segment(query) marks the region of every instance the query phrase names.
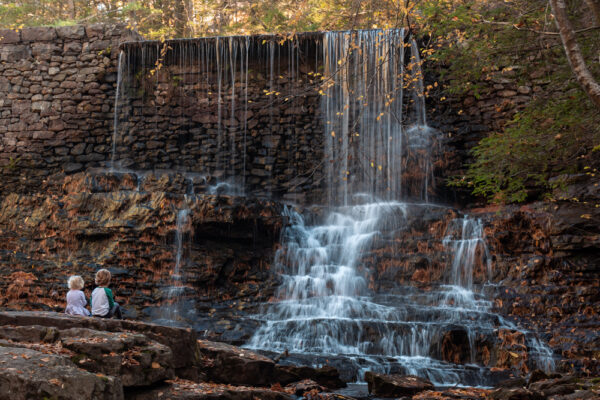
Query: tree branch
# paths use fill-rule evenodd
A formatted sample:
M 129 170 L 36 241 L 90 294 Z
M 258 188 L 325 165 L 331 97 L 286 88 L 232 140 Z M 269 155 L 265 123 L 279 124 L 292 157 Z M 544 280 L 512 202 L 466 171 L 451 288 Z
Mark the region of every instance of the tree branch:
M 600 84 L 598 84 L 587 67 L 580 48 L 576 40 L 574 31 L 566 11 L 566 5 L 564 0 L 550 0 L 550 4 L 554 15 L 556 24 L 559 30 L 561 39 L 571 68 L 577 80 L 587 94 L 596 106 L 600 109 Z
M 522 31 L 529 31 L 534 33 L 547 35 L 560 36 L 560 32 L 539 31 L 531 28 L 521 27 L 515 24 L 507 22 L 497 21 L 481 20 L 482 23 L 505 26 L 510 26 L 517 30 Z M 598 30 L 600 29 L 600 25 L 598 26 L 594 26 L 578 30 L 572 32 L 576 34 L 587 32 L 587 31 Z

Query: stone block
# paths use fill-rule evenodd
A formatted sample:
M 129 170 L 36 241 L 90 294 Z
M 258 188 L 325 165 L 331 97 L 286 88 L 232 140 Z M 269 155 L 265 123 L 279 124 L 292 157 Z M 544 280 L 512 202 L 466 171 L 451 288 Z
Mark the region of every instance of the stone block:
M 37 42 L 42 41 L 51 41 L 57 38 L 56 28 L 50 27 L 32 27 L 30 28 L 24 28 L 22 31 L 22 37 L 23 41 Z
M 31 50 L 29 46 L 21 45 L 5 45 L 0 47 L 0 61 L 11 62 L 16 62 L 27 58 L 31 56 Z
M 82 50 L 82 44 L 78 42 L 68 42 L 64 44 L 63 50 L 64 54 L 80 54 Z
M 31 105 L 31 101 L 27 100 L 17 100 L 12 102 L 12 113 L 15 117 L 25 112 L 30 110 Z
M 31 47 L 32 55 L 39 58 L 49 59 L 53 54 L 61 54 L 61 48 L 53 43 L 32 43 Z
M 75 25 L 71 26 L 64 26 L 56 28 L 56 32 L 59 38 L 66 39 L 81 39 L 85 37 L 85 27 L 82 25 Z
M 85 143 L 80 143 L 76 145 L 71 149 L 71 154 L 74 155 L 79 155 L 83 154 L 85 149 L 86 145 Z
M 36 101 L 38 102 L 33 102 L 31 105 L 31 110 L 34 111 L 38 111 L 43 112 L 49 110 L 51 107 L 51 102 L 45 101 Z
M 88 46 L 89 51 L 96 52 L 105 51 L 111 48 L 111 42 L 108 40 L 98 40 L 91 43 L 90 42 L 89 48 Z
M 90 25 L 85 26 L 85 32 L 88 38 L 95 38 L 103 36 L 104 32 L 104 25 L 102 24 L 94 24 Z
M 0 44 L 12 44 L 17 43 L 21 41 L 21 36 L 20 32 L 14 30 L 8 29 L 0 29 Z
M 53 139 L 55 135 L 55 132 L 49 131 L 38 131 L 33 133 L 33 139 L 40 139 L 44 140 L 49 139 Z

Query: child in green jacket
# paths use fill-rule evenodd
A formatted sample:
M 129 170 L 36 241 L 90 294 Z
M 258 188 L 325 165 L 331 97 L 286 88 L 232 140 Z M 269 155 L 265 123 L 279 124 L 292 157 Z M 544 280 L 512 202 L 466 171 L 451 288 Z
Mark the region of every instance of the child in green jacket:
M 111 275 L 109 271 L 105 269 L 101 269 L 96 273 L 95 282 L 98 287 L 93 290 L 90 301 L 93 316 L 105 318 L 112 318 L 123 319 L 119 305 L 114 300 L 113 292 L 108 287 L 111 279 Z

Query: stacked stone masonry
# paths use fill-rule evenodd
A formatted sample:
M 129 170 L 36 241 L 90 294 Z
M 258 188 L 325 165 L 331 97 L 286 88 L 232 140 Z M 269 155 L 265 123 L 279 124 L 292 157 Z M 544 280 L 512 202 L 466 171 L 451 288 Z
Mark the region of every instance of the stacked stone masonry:
M 95 168 L 109 168 L 114 156 L 123 168 L 136 171 L 171 170 L 206 175 L 222 180 L 232 175 L 243 178 L 247 193 L 305 203 L 318 202 L 323 191 L 323 128 L 320 115 L 320 97 L 309 79 L 315 68 L 314 50 L 307 51 L 295 69 L 295 81 L 284 47 L 276 61 L 277 79 L 273 80 L 264 69 L 265 60 L 246 60 L 248 91 L 243 91 L 238 74 L 232 101 L 230 81 L 223 76 L 220 100 L 216 99 L 215 70 L 203 74 L 199 64 L 191 61 L 183 68 L 175 62 L 153 75 L 143 68 L 132 71 L 119 107 L 117 141 L 113 137 L 114 109 L 120 49 L 126 49 L 123 43 L 142 39 L 122 25 L 89 25 L 62 27 L 26 28 L 19 31 L 0 30 L 0 173 L 3 183 L 0 194 L 37 192 L 52 175 L 70 174 Z M 500 72 L 484 83 L 478 97 L 468 96 L 439 102 L 437 94 L 428 101 L 429 123 L 443 132 L 449 151 L 444 152 L 442 175 L 436 178 L 442 188 L 447 177 L 460 174 L 469 158 L 468 150 L 490 131 L 499 130 L 515 111 L 527 104 L 543 87 L 543 81 L 533 76 L 529 84 L 517 85 L 516 71 Z
M 139 37 L 122 26 L 89 25 L 83 26 L 28 28 L 18 31 L 0 30 L 0 172 L 3 181 L 2 192 L 28 192 L 38 190 L 42 182 L 51 174 L 62 172 L 69 173 L 99 165 L 110 155 L 110 138 L 108 134 L 112 115 L 116 77 L 115 50 L 121 41 Z

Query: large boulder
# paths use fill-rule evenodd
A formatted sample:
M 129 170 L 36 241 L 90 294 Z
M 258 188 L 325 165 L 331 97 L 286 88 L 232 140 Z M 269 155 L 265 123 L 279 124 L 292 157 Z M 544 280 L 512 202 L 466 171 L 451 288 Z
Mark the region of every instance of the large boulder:
M 368 385 L 368 389 L 371 394 L 382 397 L 393 397 L 412 396 L 418 393 L 428 390 L 433 390 L 434 386 L 429 380 L 415 376 L 407 375 L 388 375 L 376 373 L 369 371 L 365 373 L 365 379 Z
M 61 400 L 65 399 L 116 400 L 123 399 L 123 390 L 118 378 L 104 375 L 91 373 L 78 368 L 67 358 L 24 348 L 12 347 L 0 347 L 0 400 L 53 399 Z
M 330 366 L 324 366 L 320 368 L 314 368 L 306 366 L 284 365 L 277 364 L 271 359 L 250 350 L 223 343 L 198 340 L 198 348 L 202 357 L 203 369 L 207 375 L 207 379 L 216 382 L 243 385 L 269 386 L 275 384 L 285 385 L 290 383 L 308 379 L 328 388 L 339 388 L 347 386 L 340 378 L 338 370 Z
M 170 348 L 152 340 L 141 334 L 128 332 L 121 333 L 96 331 L 84 328 L 72 328 L 60 332 L 60 340 L 63 347 L 77 353 L 72 358 L 82 368 L 91 371 L 119 377 L 124 387 L 137 386 L 149 386 L 174 377 L 173 364 L 173 357 Z
M 198 340 L 198 347 L 203 360 L 203 365 L 209 380 L 220 383 L 228 383 L 236 385 L 248 385 L 267 386 L 273 383 L 273 379 L 275 364 L 273 360 L 252 351 L 223 343 L 211 342 L 202 340 Z

